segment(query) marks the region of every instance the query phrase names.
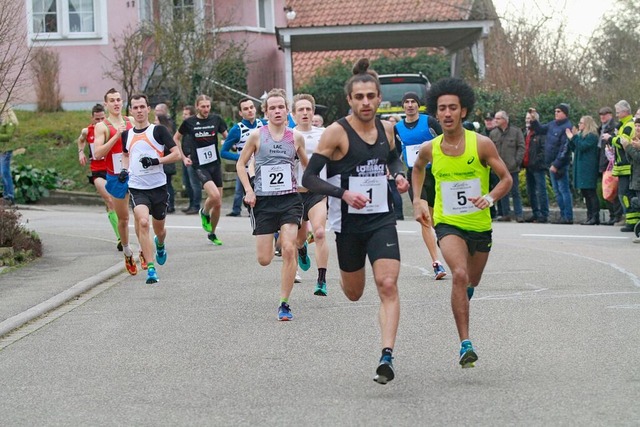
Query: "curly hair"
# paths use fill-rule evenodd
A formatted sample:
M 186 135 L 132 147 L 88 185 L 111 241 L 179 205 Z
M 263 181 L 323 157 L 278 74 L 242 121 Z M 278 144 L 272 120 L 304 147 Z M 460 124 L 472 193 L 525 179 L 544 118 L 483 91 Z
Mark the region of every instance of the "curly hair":
M 378 74 L 374 71 L 369 69 L 370 63 L 368 58 L 362 58 L 357 61 L 352 70 L 353 74 L 350 78 L 346 83 L 344 88 L 346 96 L 350 97 L 353 87 L 354 83 L 364 83 L 371 82 L 375 83 L 379 95 L 380 93 L 380 83 L 378 78 Z
M 437 113 L 438 99 L 444 95 L 453 95 L 458 97 L 462 108 L 466 109 L 468 116 L 472 111 L 475 104 L 475 94 L 471 86 L 459 78 L 445 78 L 440 80 L 439 80 L 431 86 L 427 94 L 427 111 L 434 115 Z M 467 117 L 466 116 L 461 118 L 463 119 Z

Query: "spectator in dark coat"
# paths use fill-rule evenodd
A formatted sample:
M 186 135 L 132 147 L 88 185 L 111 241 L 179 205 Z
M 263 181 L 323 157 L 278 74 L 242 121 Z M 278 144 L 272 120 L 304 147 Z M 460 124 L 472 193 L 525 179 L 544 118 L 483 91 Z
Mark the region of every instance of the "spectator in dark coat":
M 569 168 L 571 159 L 571 155 L 565 130 L 573 127 L 568 118 L 569 112 L 569 105 L 565 103 L 561 103 L 555 107 L 554 111 L 555 119 L 543 125 L 536 120 L 531 122 L 531 126 L 537 134 L 546 135 L 545 148 L 545 163 L 549 166 L 550 178 L 558 206 L 560 210 L 561 218 L 553 223 L 566 224 L 573 224 L 573 204 L 569 179 Z
M 599 217 L 600 203 L 596 192 L 598 177 L 598 147 L 597 147 L 599 136 L 597 126 L 594 120 L 591 116 L 583 116 L 579 122 L 577 134 L 567 128 L 565 132 L 569 141 L 570 150 L 574 153 L 573 173 L 574 187 L 581 190 L 582 195 L 585 200 L 587 211 L 587 220 L 581 223 L 584 225 L 598 225 L 600 222 Z
M 545 135 L 537 135 L 530 126 L 531 121 L 540 119 L 538 113 L 534 111 L 530 111 L 526 114 L 525 121 L 526 126 L 525 133 L 525 153 L 523 161 L 523 166 L 526 170 L 526 182 L 527 192 L 532 211 L 532 215 L 524 219 L 526 222 L 547 223 L 549 214 L 549 206 L 547 190 L 547 168 L 544 158 Z

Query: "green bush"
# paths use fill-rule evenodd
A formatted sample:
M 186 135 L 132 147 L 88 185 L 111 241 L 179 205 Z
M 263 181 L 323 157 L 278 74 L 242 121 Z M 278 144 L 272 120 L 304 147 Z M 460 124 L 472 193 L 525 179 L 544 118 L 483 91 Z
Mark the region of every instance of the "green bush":
M 22 165 L 12 169 L 13 180 L 15 187 L 15 198 L 17 202 L 24 203 L 34 203 L 41 198 L 49 196 L 49 190 L 58 188 L 61 181 L 61 175 L 53 168 L 49 168 L 42 170 L 29 165 Z

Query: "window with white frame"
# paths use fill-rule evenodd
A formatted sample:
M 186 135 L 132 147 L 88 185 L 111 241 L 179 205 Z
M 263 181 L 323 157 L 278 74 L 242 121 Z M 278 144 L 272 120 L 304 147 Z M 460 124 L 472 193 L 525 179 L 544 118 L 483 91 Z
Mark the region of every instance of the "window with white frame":
M 274 11 L 273 0 L 257 0 L 258 22 L 257 23 L 259 28 L 262 28 L 268 31 L 274 31 Z
M 30 30 L 34 40 L 45 39 L 49 40 L 80 39 L 103 37 L 99 30 L 100 26 L 99 12 L 102 10 L 99 4 L 105 0 L 27 0 L 31 17 Z
M 183 19 L 186 17 L 194 17 L 195 10 L 194 5 L 194 0 L 173 0 L 173 19 Z

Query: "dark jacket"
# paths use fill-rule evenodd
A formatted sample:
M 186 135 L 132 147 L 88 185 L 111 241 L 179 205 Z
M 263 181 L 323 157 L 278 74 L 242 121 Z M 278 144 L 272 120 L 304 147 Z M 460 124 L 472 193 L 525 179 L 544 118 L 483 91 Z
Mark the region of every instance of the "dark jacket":
M 525 135 L 525 158 L 523 161 L 523 167 L 529 170 L 534 171 L 546 170 L 548 169 L 545 162 L 544 148 L 546 137 L 545 135 L 537 135 L 533 130 L 529 130 Z
M 545 148 L 545 163 L 547 167 L 554 166 L 558 170 L 557 175 L 561 176 L 567 171 L 571 161 L 571 154 L 565 130 L 573 128 L 571 122 L 567 119 L 556 121 L 554 120 L 544 125 L 535 120 L 530 123 L 531 128 L 539 135 L 546 135 Z
M 618 124 L 613 117 L 607 122 L 603 124 L 598 128 L 600 139 L 598 143 L 599 153 L 599 172 L 601 173 L 605 171 L 608 165 L 609 161 L 606 156 L 605 152 L 605 148 L 608 144 L 610 146 L 612 137 L 606 140 L 601 136 L 606 133 L 610 135 L 614 135 L 618 126 Z
M 590 133 L 583 136 L 579 133 L 574 135 L 570 142 L 570 147 L 574 154 L 574 163 L 573 167 L 574 175 L 573 177 L 575 189 L 596 189 L 598 178 L 598 135 Z

